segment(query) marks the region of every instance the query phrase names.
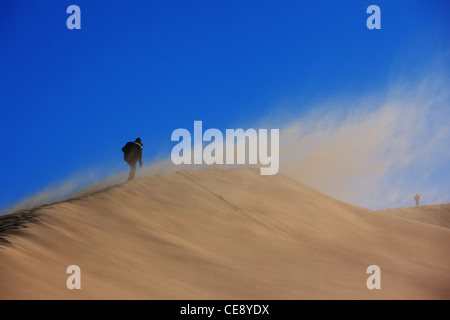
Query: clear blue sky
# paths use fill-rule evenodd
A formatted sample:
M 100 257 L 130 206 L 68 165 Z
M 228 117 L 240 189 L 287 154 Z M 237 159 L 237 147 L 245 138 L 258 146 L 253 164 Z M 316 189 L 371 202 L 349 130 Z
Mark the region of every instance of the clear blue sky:
M 169 138 L 175 128 L 192 128 L 193 120 L 202 120 L 206 126 L 222 129 L 239 127 L 264 118 L 275 104 L 292 99 L 302 102 L 287 111 L 301 115 L 311 102 L 341 94 L 384 92 L 393 69 L 402 70 L 403 77 L 410 78 L 418 75 L 408 72 L 409 66 L 432 57 L 437 51 L 444 52 L 444 67 L 450 72 L 449 59 L 450 2 L 445 0 L 419 1 L 367 1 L 361 0 L 329 1 L 206 1 L 126 1 L 46 0 L 34 1 L 0 0 L 0 210 L 54 183 L 90 168 L 116 169 L 120 165 L 127 171 L 120 148 L 127 142 L 141 136 L 144 143 L 144 162 L 149 163 L 153 158 L 169 156 L 173 144 Z M 66 7 L 76 3 L 81 9 L 81 30 L 68 30 L 66 26 Z M 372 4 L 380 5 L 382 30 L 366 29 L 366 8 Z

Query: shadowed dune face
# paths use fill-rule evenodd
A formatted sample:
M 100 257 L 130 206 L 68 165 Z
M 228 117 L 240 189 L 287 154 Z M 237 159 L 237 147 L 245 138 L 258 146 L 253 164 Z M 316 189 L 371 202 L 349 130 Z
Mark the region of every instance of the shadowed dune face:
M 50 299 L 450 299 L 450 229 L 392 216 L 343 203 L 281 175 L 263 176 L 255 169 L 185 171 L 147 177 L 71 200 L 52 204 L 33 210 L 2 216 L 0 222 L 0 237 L 5 240 L 0 247 L 0 299 Z M 78 265 L 81 270 L 81 290 L 69 290 L 66 286 L 68 265 Z M 366 268 L 377 264 L 381 270 L 381 290 L 368 290 Z

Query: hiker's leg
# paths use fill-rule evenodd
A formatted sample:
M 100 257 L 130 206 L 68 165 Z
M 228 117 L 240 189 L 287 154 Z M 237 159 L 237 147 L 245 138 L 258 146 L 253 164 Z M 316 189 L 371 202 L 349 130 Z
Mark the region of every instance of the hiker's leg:
M 130 171 L 129 175 L 128 180 L 133 180 L 135 178 L 136 164 L 130 164 Z

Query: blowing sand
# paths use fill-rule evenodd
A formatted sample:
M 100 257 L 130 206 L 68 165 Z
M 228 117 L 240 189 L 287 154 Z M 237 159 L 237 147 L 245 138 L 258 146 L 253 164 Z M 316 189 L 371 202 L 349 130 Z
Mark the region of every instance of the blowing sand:
M 261 176 L 256 169 L 185 171 L 147 177 L 80 197 L 0 217 L 0 299 L 450 299 L 450 229 L 441 224 L 424 223 L 417 214 L 410 220 L 388 211 L 377 212 L 338 201 L 284 176 Z M 381 290 L 369 290 L 366 286 L 366 267 L 377 264 L 381 270 Z M 81 270 L 81 290 L 69 290 L 66 286 L 68 265 L 78 265 Z M 449 206 L 429 206 L 428 211 L 439 210 L 438 216 L 449 216 Z M 401 209 L 405 217 L 416 208 Z

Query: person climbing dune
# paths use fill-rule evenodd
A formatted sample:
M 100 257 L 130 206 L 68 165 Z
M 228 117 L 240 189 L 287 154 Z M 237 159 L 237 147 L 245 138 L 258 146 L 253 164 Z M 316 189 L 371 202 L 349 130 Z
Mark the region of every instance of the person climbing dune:
M 121 149 L 124 153 L 124 159 L 128 164 L 130 167 L 130 172 L 129 174 L 128 181 L 132 180 L 135 178 L 136 166 L 137 161 L 139 160 L 139 166 L 142 167 L 142 158 L 143 144 L 140 138 L 138 138 L 133 142 L 127 142 L 126 145 Z

